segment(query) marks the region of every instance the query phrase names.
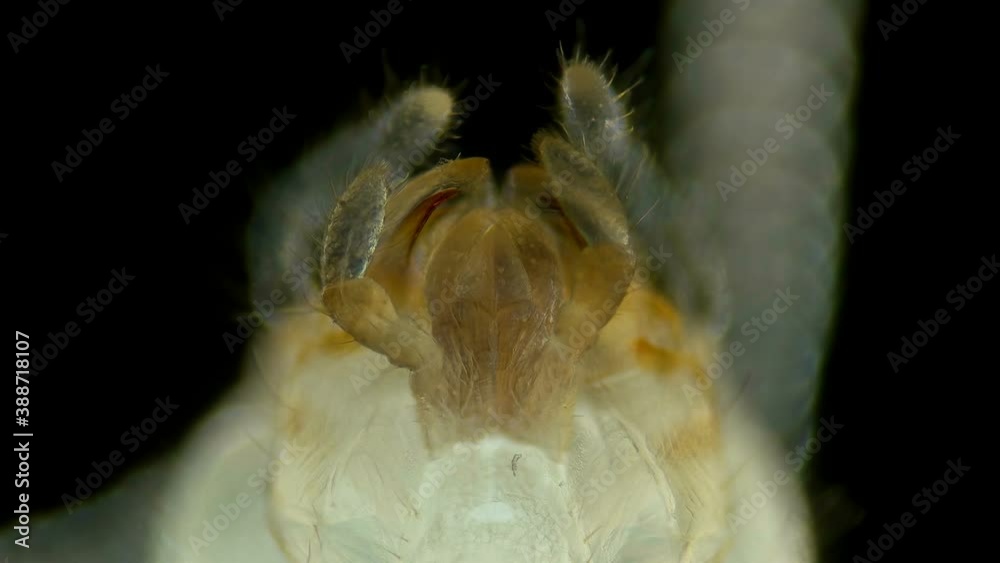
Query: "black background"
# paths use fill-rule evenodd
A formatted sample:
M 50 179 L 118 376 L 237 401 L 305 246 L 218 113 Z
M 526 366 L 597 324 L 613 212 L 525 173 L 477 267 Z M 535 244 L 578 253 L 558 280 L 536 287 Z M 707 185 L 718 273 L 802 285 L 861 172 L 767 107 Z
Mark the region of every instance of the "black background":
M 110 477 L 109 484 L 178 443 L 188 426 L 233 382 L 241 367 L 241 349 L 231 354 L 220 338 L 248 308 L 243 238 L 254 191 L 339 123 L 362 116 L 385 96 L 420 78 L 458 88 L 490 73 L 502 86 L 462 128 L 463 154 L 489 156 L 498 170 L 527 156 L 531 133 L 549 122 L 559 45 L 600 58 L 609 51 L 627 78 L 655 70 L 658 15 L 651 5 L 589 0 L 553 32 L 543 14 L 556 0 L 523 10 L 502 4 L 412 3 L 348 65 L 338 47 L 381 1 L 333 8 L 245 1 L 221 20 L 207 0 L 185 5 L 70 2 L 15 55 L 7 46 L 4 65 L 8 108 L 4 165 L 24 174 L 4 182 L 0 248 L 6 325 L 30 334 L 36 348 L 72 320 L 83 329 L 31 382 L 31 496 L 33 513 L 62 506 L 60 496 L 120 444 L 121 433 L 151 414 L 156 398 L 169 397 L 181 407 Z M 849 561 L 911 506 L 912 496 L 944 475 L 947 460 L 960 458 L 973 469 L 881 559 L 901 562 L 940 548 L 958 561 L 978 533 L 968 509 L 986 488 L 987 462 L 972 449 L 989 380 L 995 377 L 996 282 L 989 282 L 901 371 L 893 374 L 885 355 L 947 303 L 947 292 L 976 273 L 981 257 L 995 254 L 998 239 L 985 220 L 994 183 L 960 180 L 985 142 L 974 129 L 987 91 L 964 85 L 963 79 L 992 70 L 971 40 L 989 32 L 971 30 L 977 15 L 931 0 L 885 41 L 875 23 L 891 13 L 890 3 L 874 3 L 866 16 L 861 49 L 862 73 L 857 98 L 858 139 L 850 209 L 873 202 L 872 192 L 887 190 L 906 160 L 932 143 L 938 127 L 950 127 L 963 137 L 849 248 L 843 298 L 820 411 L 848 428 L 817 455 L 812 490 L 826 561 Z M 237 145 L 269 122 L 272 108 L 285 106 L 297 117 L 206 209 L 185 226 L 177 207 L 237 154 Z M 50 164 L 107 116 L 117 125 L 74 172 L 57 181 Z M 107 286 L 112 270 L 125 268 L 136 280 L 87 325 L 77 313 L 77 305 Z M 149 64 L 170 74 L 124 121 L 108 108 L 114 99 L 140 83 Z M 34 2 L 12 2 L 3 21 L 5 31 L 19 31 L 19 19 L 39 10 Z M 638 102 L 658 85 L 649 79 L 634 94 Z

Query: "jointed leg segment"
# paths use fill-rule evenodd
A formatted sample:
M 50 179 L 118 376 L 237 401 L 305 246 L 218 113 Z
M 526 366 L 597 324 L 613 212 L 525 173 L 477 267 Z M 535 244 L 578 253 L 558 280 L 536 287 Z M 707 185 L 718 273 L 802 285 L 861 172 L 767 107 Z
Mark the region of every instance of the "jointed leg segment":
M 379 146 L 384 146 L 388 154 L 403 157 L 392 161 L 380 160 L 363 168 L 341 196 L 331 216 L 322 246 L 321 271 L 323 286 L 323 303 L 331 317 L 345 330 L 370 349 L 384 354 L 396 365 L 416 370 L 437 365 L 441 357 L 440 351 L 430 335 L 420 329 L 414 321 L 399 316 L 388 294 L 380 284 L 366 275 L 383 232 L 387 203 L 390 193 L 411 171 L 416 162 L 405 158 L 408 141 L 422 140 L 437 142 L 447 129 L 452 108 L 452 98 L 443 90 L 428 88 L 409 92 L 402 102 L 395 105 L 375 124 L 380 137 Z

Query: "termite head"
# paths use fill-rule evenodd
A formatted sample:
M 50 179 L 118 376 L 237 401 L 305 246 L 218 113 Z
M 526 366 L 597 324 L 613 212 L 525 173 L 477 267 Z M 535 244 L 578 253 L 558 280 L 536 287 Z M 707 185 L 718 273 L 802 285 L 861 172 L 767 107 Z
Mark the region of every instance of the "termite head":
M 323 247 L 324 304 L 335 321 L 361 343 L 412 371 L 411 388 L 424 411 L 432 443 L 465 439 L 464 429 L 479 426 L 492 412 L 510 421 L 501 431 L 528 441 L 558 448 L 565 444 L 575 395 L 574 368 L 620 305 L 636 268 L 625 211 L 604 171 L 582 148 L 554 133 L 539 133 L 534 142 L 538 163 L 514 167 L 497 190 L 488 162 L 481 158 L 453 160 L 407 180 L 391 164 L 392 158 L 379 159 L 361 171 L 341 197 L 331 217 Z M 444 125 L 438 91 L 417 93 L 401 103 L 399 129 L 428 123 Z M 440 131 L 420 125 L 416 132 Z

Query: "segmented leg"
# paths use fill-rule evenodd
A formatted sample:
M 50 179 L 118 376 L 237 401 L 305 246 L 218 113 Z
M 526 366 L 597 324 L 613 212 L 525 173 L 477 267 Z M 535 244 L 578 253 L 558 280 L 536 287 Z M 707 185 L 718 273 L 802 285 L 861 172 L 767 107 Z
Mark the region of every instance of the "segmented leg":
M 627 113 L 620 94 L 616 93 L 597 67 L 588 62 L 572 62 L 565 67 L 560 84 L 560 118 L 569 140 L 596 163 L 610 179 L 617 181 L 625 160 L 641 156 L 641 147 L 634 142 L 627 121 Z
M 574 331 L 582 335 L 581 327 L 600 319 L 605 322 L 614 314 L 630 284 L 635 270 L 634 236 L 643 220 L 657 207 L 665 190 L 666 180 L 650 157 L 648 149 L 634 135 L 628 121 L 629 113 L 623 101 L 624 94 L 617 93 L 595 64 L 587 61 L 575 61 L 565 65 L 560 84 L 559 115 L 569 143 L 550 137 L 541 137 L 536 144 L 540 157 L 550 176 L 552 189 L 562 209 L 589 245 L 584 252 L 577 269 L 573 305 L 564 311 L 560 333 L 568 337 Z M 597 334 L 581 343 L 589 347 Z
M 617 92 L 593 63 L 582 61 L 570 63 L 565 67 L 560 84 L 560 119 L 569 140 L 578 150 L 588 156 L 615 186 L 633 223 L 639 222 L 648 211 L 656 206 L 664 191 L 666 180 L 656 167 L 646 146 L 636 138 L 628 121 L 629 113 L 623 100 L 624 94 Z
M 665 509 L 678 522 L 680 544 L 674 553 L 680 562 L 702 560 L 725 544 L 720 537 L 724 500 L 718 490 L 721 479 L 718 454 L 720 446 L 715 410 L 709 396 L 685 397 L 684 388 L 695 389 L 696 377 L 693 368 L 701 361 L 701 343 L 674 330 L 668 316 L 658 312 L 671 306 L 654 293 L 638 287 L 626 303 L 627 314 L 615 318 L 598 346 L 606 347 L 600 352 L 626 356 L 613 371 L 622 376 L 582 389 L 583 401 L 592 401 L 615 413 L 648 455 L 644 460 L 659 478 Z M 595 318 L 594 311 L 612 304 L 616 311 L 633 276 L 635 259 L 629 247 L 629 233 L 656 202 L 649 196 L 665 192 L 665 183 L 640 141 L 628 130 L 623 104 L 596 67 L 584 62 L 567 66 L 562 81 L 562 119 L 572 146 L 546 140 L 539 145 L 543 161 L 556 185 L 560 178 L 571 178 L 575 191 L 563 194 L 559 204 L 591 246 L 583 254 L 575 287 L 583 289 L 560 321 L 569 330 Z M 610 190 L 597 171 L 625 188 L 618 193 L 626 202 L 627 214 L 615 198 L 602 196 Z M 634 358 L 627 352 L 640 349 Z
M 345 330 L 366 346 L 385 355 L 396 365 L 416 369 L 435 366 L 440 362 L 440 351 L 432 338 L 411 319 L 400 316 L 388 294 L 381 284 L 366 275 L 383 232 L 389 194 L 407 175 L 431 153 L 447 128 L 452 109 L 452 99 L 445 91 L 433 88 L 412 91 L 377 121 L 375 127 L 381 136 L 379 160 L 365 167 L 344 192 L 333 211 L 324 237 L 321 260 L 322 298 L 328 313 Z
M 693 208 L 687 190 L 702 189 L 706 186 L 672 185 L 655 156 L 635 133 L 630 121 L 631 113 L 624 102 L 624 93 L 617 92 L 595 64 L 587 61 L 576 61 L 566 64 L 560 83 L 560 121 L 570 142 L 593 161 L 616 188 L 616 192 L 622 201 L 634 235 L 655 246 L 671 240 L 672 268 L 662 268 L 650 274 L 660 287 L 667 288 L 682 311 L 712 317 L 719 311 L 718 298 L 722 277 L 721 266 L 706 261 L 705 256 L 692 254 L 691 249 L 705 247 L 705 241 L 691 238 L 690 229 L 683 227 L 687 217 L 701 217 L 708 211 L 702 202 Z
M 565 141 L 551 136 L 542 136 L 536 141 L 537 152 L 551 179 L 551 190 L 559 202 L 563 212 L 582 236 L 587 246 L 578 258 L 574 271 L 573 298 L 561 309 L 556 334 L 561 344 L 568 344 L 572 350 L 584 351 L 596 340 L 598 332 L 615 313 L 631 283 L 635 268 L 635 258 L 630 242 L 628 221 L 621 203 L 603 174 L 593 162 Z

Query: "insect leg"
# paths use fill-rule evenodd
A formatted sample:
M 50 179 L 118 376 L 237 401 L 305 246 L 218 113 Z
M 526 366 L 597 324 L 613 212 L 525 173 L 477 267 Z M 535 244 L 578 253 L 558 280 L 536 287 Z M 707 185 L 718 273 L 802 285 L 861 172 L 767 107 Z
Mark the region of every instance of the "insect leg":
M 574 225 L 588 245 L 580 255 L 575 266 L 573 297 L 562 309 L 556 334 L 565 337 L 572 333 L 583 334 L 585 339 L 569 342 L 571 347 L 582 351 L 590 346 L 596 338 L 597 333 L 614 314 L 630 285 L 635 269 L 635 258 L 629 236 L 629 225 L 622 205 L 605 177 L 594 163 L 568 143 L 554 136 L 540 136 L 536 142 L 537 152 L 551 179 L 550 189 L 558 200 L 564 214 Z M 596 325 L 593 330 L 579 330 L 587 323 Z
M 621 94 L 614 89 L 595 64 L 587 61 L 579 61 L 566 64 L 560 81 L 559 100 L 559 118 L 569 140 L 575 148 L 591 159 L 615 187 L 625 206 L 632 223 L 638 223 L 662 198 L 666 184 L 665 178 L 656 166 L 649 150 L 634 134 L 628 120 L 630 113 Z
M 385 288 L 366 274 L 384 230 L 388 195 L 421 161 L 407 156 L 431 152 L 447 127 L 452 109 L 452 99 L 445 91 L 437 89 L 419 89 L 409 93 L 376 121 L 374 128 L 377 132 L 376 159 L 359 173 L 341 196 L 332 213 L 324 236 L 321 253 L 322 300 L 327 311 L 338 324 L 365 346 L 384 354 L 396 365 L 416 369 L 436 364 L 440 359 L 440 352 L 434 340 L 411 319 L 400 317 Z
M 627 112 L 620 95 L 616 93 L 597 67 L 588 61 L 570 63 L 564 68 L 559 91 L 559 117 L 570 142 L 594 161 L 609 178 L 615 179 L 628 153 L 639 149 L 632 141 L 627 120 Z

